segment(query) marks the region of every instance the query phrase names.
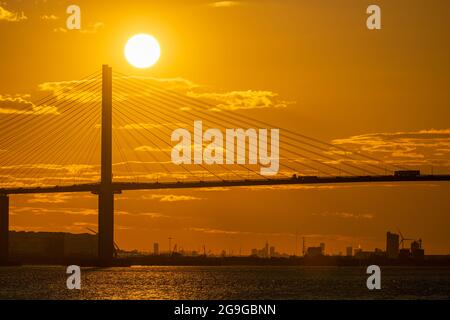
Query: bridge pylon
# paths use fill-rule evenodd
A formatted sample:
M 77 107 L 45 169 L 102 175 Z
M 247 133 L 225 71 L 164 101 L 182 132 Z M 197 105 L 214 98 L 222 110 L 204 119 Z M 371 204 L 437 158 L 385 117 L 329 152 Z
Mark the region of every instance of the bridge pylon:
M 114 254 L 114 193 L 112 181 L 112 68 L 107 65 L 103 65 L 102 76 L 102 99 L 101 144 L 101 180 L 98 195 L 98 256 L 100 264 L 105 265 L 111 265 Z

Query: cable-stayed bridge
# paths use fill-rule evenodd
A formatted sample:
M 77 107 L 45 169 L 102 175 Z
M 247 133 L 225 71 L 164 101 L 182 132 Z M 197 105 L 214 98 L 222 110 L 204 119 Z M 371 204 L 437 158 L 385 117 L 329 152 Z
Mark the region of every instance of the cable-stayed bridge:
M 450 175 L 424 175 L 389 160 L 381 160 L 357 150 L 352 150 L 280 127 L 280 168 L 277 175 L 268 177 L 261 174 L 257 166 L 243 163 L 206 165 L 201 163 L 190 165 L 174 165 L 171 160 L 171 133 L 177 128 L 191 128 L 194 121 L 201 120 L 213 128 L 274 128 L 267 122 L 255 119 L 240 111 L 218 106 L 199 98 L 194 94 L 182 94 L 177 89 L 177 85 L 190 85 L 185 83 L 174 83 L 169 85 L 157 79 L 134 77 L 115 72 L 109 66 L 103 66 L 103 70 L 78 81 L 44 84 L 44 88 L 53 92 L 25 109 L 6 109 L 6 115 L 2 115 L 0 130 L 0 261 L 8 260 L 9 208 L 9 195 L 26 194 L 88 192 L 98 195 L 99 261 L 105 265 L 111 264 L 114 253 L 114 195 L 127 190 L 142 190 L 309 184 L 434 181 L 450 181 Z M 253 146 L 250 139 L 245 152 Z M 230 151 L 227 144 L 223 152 Z

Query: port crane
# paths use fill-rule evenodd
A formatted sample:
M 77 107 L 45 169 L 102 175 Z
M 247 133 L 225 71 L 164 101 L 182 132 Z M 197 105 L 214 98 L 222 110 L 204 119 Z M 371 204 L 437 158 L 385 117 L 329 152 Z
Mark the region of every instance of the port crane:
M 114 254 L 115 258 L 117 258 L 118 252 L 121 251 L 121 250 L 115 241 L 114 242 Z M 98 235 L 98 232 L 88 227 L 86 227 L 86 231 L 87 230 L 93 233 L 93 234 Z
M 417 241 L 414 239 L 408 238 L 404 238 L 403 235 L 399 229 L 398 230 L 401 240 L 400 242 L 402 249 L 404 249 L 404 245 L 405 241 Z

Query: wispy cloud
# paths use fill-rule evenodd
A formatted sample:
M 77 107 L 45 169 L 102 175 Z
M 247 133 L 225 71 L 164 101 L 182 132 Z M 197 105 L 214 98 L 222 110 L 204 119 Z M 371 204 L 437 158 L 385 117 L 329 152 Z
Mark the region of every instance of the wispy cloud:
M 72 196 L 65 194 L 35 194 L 32 198 L 27 200 L 28 203 L 46 203 L 46 204 L 50 203 L 54 204 L 65 203 L 69 200 L 74 198 Z
M 94 34 L 104 28 L 104 23 L 102 22 L 94 22 L 96 23 L 89 24 L 87 28 L 82 28 L 79 30 L 73 30 L 74 31 L 78 31 L 83 34 Z M 69 30 L 63 27 L 57 27 L 59 28 L 54 28 L 53 31 L 59 33 L 67 33 L 72 30 Z
M 94 23 L 87 26 L 89 27 L 85 28 L 83 28 L 79 31 L 82 33 L 89 34 L 97 33 L 100 29 L 104 28 L 104 23 L 102 22 L 96 22 Z
M 1 6 L 0 7 L 0 21 L 15 22 L 19 22 L 28 19 L 23 12 L 15 12 L 15 13 L 8 10 Z
M 210 105 L 210 111 L 219 111 L 223 109 L 233 110 L 240 109 L 278 108 L 284 108 L 296 102 L 292 101 L 287 101 L 279 98 L 278 93 L 265 90 L 251 90 L 220 92 L 215 92 L 203 85 L 198 84 L 186 79 L 178 77 L 171 78 L 137 77 L 125 76 L 115 78 L 118 80 L 123 80 L 132 79 L 142 81 L 144 86 L 148 82 L 148 90 L 143 89 L 132 93 L 116 93 L 116 99 L 121 100 L 126 100 L 129 96 L 137 98 L 142 97 L 153 97 L 155 94 L 155 89 L 161 95 L 161 89 L 176 91 L 183 94 L 191 98 L 207 100 Z M 179 101 L 179 110 L 190 110 L 192 106 L 187 98 L 183 101 Z
M 134 151 L 141 152 L 169 152 L 172 150 L 169 148 L 158 148 L 150 146 L 144 145 L 145 146 L 141 146 L 134 148 Z
M 315 216 L 328 217 L 333 217 L 345 219 L 366 219 L 370 220 L 374 218 L 374 215 L 369 213 L 357 214 L 359 213 L 339 212 L 323 212 L 321 213 L 315 213 L 311 215 Z
M 333 144 L 343 146 L 351 150 L 359 150 L 388 160 L 394 162 L 415 165 L 419 165 L 430 164 L 446 166 L 450 166 L 450 129 L 430 129 L 425 130 L 406 132 L 380 133 L 373 133 L 353 136 L 346 138 L 333 140 Z
M 199 232 L 207 234 L 213 234 L 230 235 L 249 234 L 255 234 L 251 232 L 234 231 L 232 230 L 226 230 L 210 228 L 202 228 L 194 227 L 192 228 L 188 228 L 189 231 Z
M 45 15 L 40 16 L 40 19 L 43 20 L 57 20 L 60 18 L 53 14 L 47 14 Z
M 38 186 L 44 186 L 79 183 L 94 183 L 98 181 L 99 177 L 98 166 L 75 164 L 60 165 L 37 163 L 35 164 L 13 164 L 0 166 L 0 177 L 2 181 L 1 187 L 6 188 L 14 188 Z M 26 172 L 28 175 L 21 175 L 17 172 Z M 10 157 L 9 161 L 14 161 L 14 157 Z M 7 149 L 5 153 L 9 153 Z
M 61 214 L 69 215 L 88 216 L 97 216 L 99 211 L 95 209 L 81 208 L 50 208 L 28 207 L 11 207 L 11 212 L 16 215 L 23 214 L 28 214 L 38 216 L 42 215 Z
M 59 81 L 45 82 L 38 85 L 40 91 L 50 92 L 54 94 L 57 101 L 65 100 L 68 101 L 77 101 L 81 102 L 85 104 L 97 101 L 101 101 L 100 84 L 100 79 L 96 78 L 92 78 L 94 79 Z M 96 82 L 99 85 L 95 85 Z
M 116 127 L 113 129 L 120 130 L 146 130 L 150 129 L 171 128 L 175 129 L 180 127 L 186 125 L 185 123 L 174 122 L 158 123 L 150 123 L 144 122 L 146 123 L 140 122 L 142 123 L 131 123 Z
M 58 115 L 59 113 L 56 107 L 47 105 L 36 105 L 29 100 L 29 95 L 0 95 L 0 114 L 15 114 L 32 115 L 36 115 L 49 114 Z
M 297 234 L 288 232 L 263 232 L 251 231 L 222 229 L 206 227 L 190 227 L 185 230 L 189 231 L 202 233 L 210 235 L 230 235 L 249 236 L 254 237 L 258 236 L 263 237 L 287 237 L 294 238 L 298 236 Z M 352 242 L 352 241 L 364 239 L 363 237 L 353 237 L 345 235 L 339 234 L 302 234 L 302 236 L 308 239 L 314 239 L 314 241 L 325 241 L 329 242 L 334 241 L 339 241 Z
M 276 108 L 284 108 L 293 103 L 291 102 L 285 101 L 278 99 L 278 94 L 271 91 L 248 90 L 246 91 L 232 91 L 223 93 L 207 92 L 199 93 L 191 91 L 187 93 L 190 97 L 209 100 L 216 105 L 216 111 L 220 111 L 222 109 L 232 110 L 243 109 Z
M 216 1 L 208 4 L 208 6 L 216 8 L 224 8 L 233 7 L 237 6 L 241 4 L 241 2 L 237 1 Z
M 153 195 L 147 196 L 143 196 L 142 199 L 151 200 L 158 200 L 161 202 L 170 202 L 187 201 L 202 200 L 203 198 L 196 197 L 192 196 L 184 195 L 164 194 L 155 194 Z
M 123 75 L 114 77 L 114 80 L 132 80 L 141 82 L 150 86 L 159 86 L 155 89 L 164 89 L 180 91 L 184 91 L 202 86 L 189 80 L 181 77 L 170 77 L 166 78 L 158 77 L 133 76 L 127 76 Z M 139 96 L 144 95 L 148 95 L 153 93 L 154 88 L 149 87 L 149 90 L 142 90 L 138 93 L 135 93 Z

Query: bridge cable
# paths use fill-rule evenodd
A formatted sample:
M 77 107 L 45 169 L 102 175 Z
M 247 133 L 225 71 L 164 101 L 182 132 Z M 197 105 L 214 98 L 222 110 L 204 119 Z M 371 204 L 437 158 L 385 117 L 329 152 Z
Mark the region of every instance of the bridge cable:
M 341 161 L 326 156 L 324 155 L 319 154 L 316 152 L 302 148 L 298 146 L 296 146 L 288 142 L 285 142 L 285 144 L 304 150 L 306 152 L 314 154 L 317 156 L 324 158 L 328 158 L 328 160 L 340 162 Z M 354 166 L 353 165 L 342 162 L 343 164 L 353 168 L 357 170 L 362 170 L 360 171 L 368 172 L 368 171 L 362 168 Z M 348 174 L 352 175 L 354 174 L 349 172 L 343 169 L 340 169 L 333 167 L 332 168 L 338 171 L 342 171 L 347 173 Z M 202 117 L 209 117 L 204 113 L 202 113 Z M 318 162 L 321 164 L 329 166 L 327 164 L 323 164 L 322 162 Z M 226 122 L 230 122 L 230 120 L 225 120 Z M 279 148 L 283 150 L 284 146 Z M 189 113 L 189 111 L 185 111 L 183 112 Z M 210 120 L 209 121 L 213 122 L 218 123 L 214 121 Z M 306 157 L 303 155 L 301 155 L 301 157 Z M 159 99 L 155 99 L 159 101 L 161 101 Z M 373 172 L 369 172 L 373 174 L 375 173 Z M 153 100 L 156 98 L 151 98 Z M 222 124 L 217 124 L 219 125 L 221 126 Z M 150 99 L 150 98 L 147 98 L 147 100 Z M 224 119 L 219 119 L 222 120 Z M 246 121 L 241 121 L 244 122 Z
M 82 142 L 85 142 L 82 138 L 86 136 L 86 129 L 94 127 L 97 121 L 97 117 L 92 117 L 94 114 L 98 114 L 98 110 L 92 109 L 90 111 L 80 115 L 73 123 L 70 127 L 66 127 L 62 130 L 58 130 L 57 134 L 62 133 L 69 128 L 74 130 L 69 131 L 77 133 L 73 136 L 75 143 L 74 145 L 67 143 L 68 136 L 65 134 L 61 134 L 52 145 L 52 149 L 50 149 L 50 153 L 46 154 L 47 159 L 53 159 L 51 163 L 51 168 L 63 167 L 69 157 L 76 153 L 75 152 L 79 151 L 83 146 Z M 33 169 L 33 164 L 31 164 L 31 168 L 22 174 L 29 174 L 29 171 Z M 94 120 L 89 122 L 88 121 L 91 118 Z M 31 163 L 31 158 L 30 160 L 25 160 Z M 98 102 L 94 102 L 91 104 L 95 104 Z M 61 149 L 59 146 L 62 144 Z
M 17 144 L 20 139 L 27 136 L 29 134 L 34 131 L 34 133 L 39 126 L 45 130 L 52 124 L 35 121 L 34 124 L 30 125 L 27 122 L 27 127 L 21 131 L 18 135 L 13 135 L 8 139 L 2 142 L 6 147 L 10 141 Z M 72 111 L 71 111 L 66 114 L 62 113 L 63 116 L 73 114 L 77 101 L 71 100 L 73 101 L 63 101 L 62 104 L 66 104 L 67 106 L 71 106 Z M 79 95 L 78 99 L 82 100 L 81 97 L 84 97 L 84 99 L 89 98 L 89 99 L 97 94 L 97 92 L 91 93 L 87 93 L 83 92 Z M 96 84 L 89 87 L 89 90 L 100 87 Z M 53 118 L 50 120 L 61 120 L 61 118 Z M 21 125 L 20 123 L 17 127 Z M 59 105 L 57 104 L 55 107 Z
M 195 178 L 197 178 L 197 177 L 192 171 L 183 166 L 180 167 L 187 172 Z M 148 140 L 154 145 L 157 150 L 160 150 L 160 152 L 164 152 L 163 149 L 159 148 L 157 144 L 151 140 Z M 115 110 L 130 121 L 132 121 L 129 117 L 116 108 Z M 148 128 L 143 127 L 141 128 L 147 131 L 153 136 L 157 138 L 161 139 L 161 138 L 157 136 L 152 132 L 147 129 Z M 160 163 L 160 161 L 156 159 L 154 155 L 152 153 L 151 155 L 155 162 Z M 122 105 L 122 103 L 116 102 L 117 105 L 117 103 Z M 138 132 L 142 134 L 138 129 L 137 133 Z M 161 165 L 163 165 L 162 162 Z
M 30 158 L 30 156 L 39 157 L 39 153 L 37 151 L 46 145 L 49 146 L 48 133 L 49 132 L 54 136 L 60 133 L 65 129 L 72 128 L 78 124 L 76 121 L 72 122 L 72 118 L 76 120 L 80 118 L 81 114 L 80 112 L 74 113 L 74 111 L 80 111 L 75 108 L 71 111 L 67 115 L 71 115 L 66 123 L 69 125 L 58 127 L 59 123 L 54 123 L 50 126 L 48 126 L 37 134 L 31 139 L 22 145 L 22 149 L 18 150 L 14 150 L 9 156 L 4 158 L 1 162 L 3 164 L 10 160 L 15 158 L 17 153 L 23 149 L 27 150 L 25 153 L 21 154 L 22 162 L 23 163 L 30 161 L 35 158 Z M 60 120 L 65 120 L 64 118 L 66 115 L 63 115 Z M 63 137 L 56 141 L 60 141 Z M 74 129 L 77 130 L 76 126 Z M 53 144 L 53 148 L 55 147 Z
M 170 133 L 170 128 L 163 122 L 162 122 L 158 124 L 163 127 L 164 127 L 169 130 Z M 258 175 L 260 175 L 260 174 L 246 167 L 241 165 L 242 167 L 248 171 L 250 171 Z M 147 110 L 141 110 L 144 112 L 151 113 L 149 114 L 153 115 L 153 120 L 156 115 Z M 128 99 L 127 102 L 131 104 L 137 106 L 135 107 L 140 108 L 138 105 L 136 105 L 129 100 L 131 99 Z M 234 174 L 236 174 L 236 172 L 234 171 L 230 171 L 227 167 L 228 171 L 229 171 Z M 128 106 L 135 111 L 137 110 L 132 107 L 133 106 Z M 263 178 L 267 178 L 265 177 L 261 175 Z M 163 120 L 166 121 L 168 120 Z M 116 86 L 117 88 L 117 85 Z M 119 86 L 120 88 L 120 85 Z
M 145 130 L 161 141 L 165 144 L 169 146 L 169 148 L 171 147 L 170 143 L 169 143 L 160 137 L 154 134 L 152 131 L 148 130 L 148 128 L 142 127 Z M 203 169 L 207 171 L 214 176 L 220 179 L 220 177 L 216 175 L 216 174 L 212 172 L 208 169 L 201 165 L 200 165 Z M 125 102 L 123 101 L 119 102 L 117 103 L 125 104 Z M 136 111 L 139 112 L 139 110 Z
M 198 99 L 183 95 L 175 91 L 157 86 L 158 85 L 147 84 L 147 85 L 165 93 L 165 94 L 169 93 L 173 96 L 177 96 L 184 100 L 193 103 L 198 106 L 199 105 L 205 106 L 209 108 L 216 108 L 216 106 L 210 104 Z M 290 130 L 281 128 L 284 131 L 293 135 L 301 137 L 317 143 L 323 144 L 333 148 L 338 149 L 347 153 L 352 153 L 352 152 L 342 147 L 322 141 L 318 139 L 294 132 Z M 384 163 L 382 160 L 357 152 L 357 156 L 358 155 L 379 163 Z M 252 118 L 244 115 L 239 115 L 244 118 L 250 121 L 256 122 L 261 124 L 271 126 L 271 125 L 265 122 L 258 120 Z M 297 139 L 288 136 L 286 137 L 290 139 L 300 143 L 306 143 Z M 124 76 L 128 79 L 132 80 L 137 79 L 134 77 L 130 77 L 121 73 L 116 73 Z M 223 110 L 230 114 L 233 114 L 239 116 L 237 113 L 230 110 Z M 366 164 L 381 170 L 386 170 L 377 166 L 372 165 L 370 162 Z M 344 153 L 344 157 L 355 161 L 357 160 L 345 154 Z M 391 165 L 392 167 L 402 168 L 402 167 Z
M 89 86 L 92 82 L 98 81 L 98 79 L 90 79 L 76 85 L 64 94 L 61 96 L 56 95 L 53 93 L 49 96 L 53 96 L 51 100 L 45 100 L 47 101 L 43 102 L 47 104 L 53 100 L 61 101 L 56 103 L 53 107 L 55 108 L 65 104 L 63 103 L 71 100 L 69 98 L 68 100 L 62 99 L 72 93 L 72 91 L 78 90 L 78 92 L 84 89 Z M 15 113 L 11 119 L 5 119 L 6 125 L 1 127 L 2 130 L 7 129 L 11 132 L 13 130 L 17 127 L 20 123 L 12 128 L 8 128 L 13 125 L 18 123 L 13 121 L 27 114 L 21 113 Z M 35 102 L 34 107 L 39 107 L 45 104 L 36 104 Z M 39 114 L 30 114 L 30 116 L 36 116 Z M 45 114 L 44 112 L 43 116 L 47 115 L 48 116 L 52 114 Z M 66 89 L 65 86 L 62 90 Z
M 316 168 L 311 167 L 305 164 L 306 163 L 300 163 L 305 166 L 306 166 L 315 171 L 317 171 L 318 169 Z M 330 174 L 319 169 L 320 172 L 324 173 L 328 175 L 332 175 Z M 160 113 L 163 113 L 159 107 L 158 109 L 154 109 L 156 110 Z M 216 123 L 220 126 L 222 126 L 222 124 L 219 124 L 216 122 L 212 120 L 208 120 L 211 122 L 215 122 Z M 156 103 L 156 104 L 160 106 L 164 106 L 164 105 L 160 103 Z M 281 147 L 280 149 L 285 149 L 289 151 L 287 152 L 291 152 L 291 151 L 285 148 Z M 294 172 L 298 170 L 296 170 L 291 168 L 290 169 L 294 171 Z M 250 145 L 254 145 L 251 143 L 250 141 Z M 301 155 L 301 156 L 307 158 L 303 155 Z M 333 167 L 333 169 L 337 170 L 337 169 Z M 288 165 L 280 164 L 286 166 Z M 154 100 L 152 103 L 155 103 Z M 149 112 L 148 110 L 145 111 Z M 322 164 L 321 161 L 320 164 Z M 188 111 L 187 113 L 189 113 Z M 173 118 L 173 115 L 172 116 Z
M 152 154 L 151 155 L 154 164 L 160 165 L 163 169 L 165 171 L 170 174 L 170 170 L 168 170 L 164 164 L 160 161 Z M 139 162 L 140 163 L 144 166 L 145 170 L 145 172 L 151 171 L 152 170 L 147 170 L 148 161 L 144 161 L 140 156 L 138 152 L 135 154 Z M 118 119 L 122 119 L 122 118 L 118 116 L 114 116 L 114 118 L 119 124 L 119 128 L 115 128 L 118 130 L 123 127 L 127 122 L 128 121 L 119 122 Z M 135 142 L 139 143 L 134 135 L 133 135 L 127 130 L 123 130 L 124 134 L 125 133 Z M 131 143 L 126 139 L 126 135 L 122 135 L 122 136 L 130 150 L 134 150 Z M 113 109 L 114 110 L 121 113 L 121 111 L 117 111 L 117 110 L 114 106 Z

